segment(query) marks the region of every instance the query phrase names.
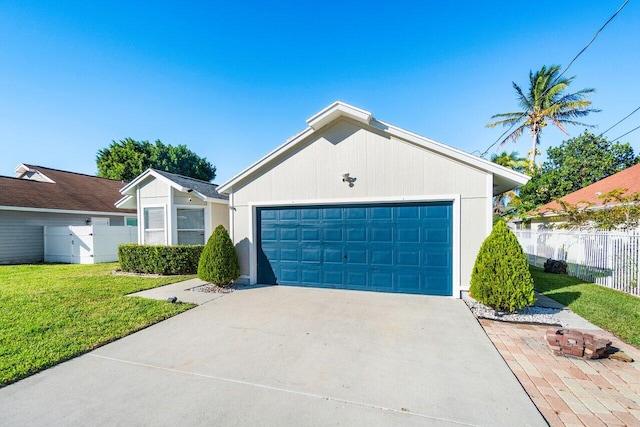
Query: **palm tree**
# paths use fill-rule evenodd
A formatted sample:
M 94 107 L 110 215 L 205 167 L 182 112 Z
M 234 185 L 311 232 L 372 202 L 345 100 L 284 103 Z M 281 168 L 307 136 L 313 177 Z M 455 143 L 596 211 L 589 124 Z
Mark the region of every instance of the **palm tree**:
M 526 158 L 519 156 L 517 152 L 508 153 L 505 151 L 499 154 L 493 154 L 490 159 L 490 161 L 497 164 L 514 170 L 521 173 L 526 171 L 528 166 L 528 162 Z M 519 200 L 518 193 L 515 191 L 508 191 L 494 197 L 493 204 L 494 208 L 493 215 L 503 216 L 508 205 Z
M 550 122 L 568 135 L 564 125 L 577 125 L 589 127 L 594 127 L 577 121 L 574 119 L 586 116 L 590 113 L 601 111 L 589 108 L 592 102 L 586 99 L 588 94 L 592 93 L 595 89 L 584 89 L 577 92 L 568 94 L 564 93 L 575 77 L 563 78 L 560 73 L 560 65 L 553 65 L 547 69 L 544 65 L 539 71 L 534 73 L 530 70 L 530 89 L 526 95 L 517 84 L 513 82 L 522 111 L 503 113 L 494 115 L 491 119 L 500 119 L 486 125 L 488 127 L 494 127 L 500 125 L 513 127 L 518 126 L 501 141 L 501 145 L 510 140 L 515 142 L 527 127 L 532 135 L 532 148 L 529 154 L 529 163 L 528 167 L 531 172 L 535 169 L 535 157 L 543 128 Z

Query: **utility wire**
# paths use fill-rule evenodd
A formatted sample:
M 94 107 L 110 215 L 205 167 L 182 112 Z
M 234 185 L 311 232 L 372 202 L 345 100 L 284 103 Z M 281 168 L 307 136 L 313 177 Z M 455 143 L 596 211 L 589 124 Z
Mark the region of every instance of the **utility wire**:
M 627 135 L 639 129 L 640 129 L 640 126 L 637 127 L 629 131 L 613 140 L 610 142 L 615 142 Z
M 625 0 L 623 3 L 616 11 L 600 28 L 593 37 L 582 50 L 580 50 L 576 56 L 571 60 L 569 64 L 559 76 L 555 80 L 554 84 L 560 79 L 573 64 L 586 50 L 595 40 L 603 30 L 619 13 L 628 3 L 631 0 Z M 484 157 L 488 153 L 490 149 L 494 146 L 515 126 L 520 119 L 526 115 L 524 112 L 507 130 L 479 156 Z M 541 95 L 545 95 L 550 88 L 549 88 Z
M 635 113 L 640 110 L 640 106 L 637 108 L 629 114 L 619 121 L 606 130 L 602 132 L 599 136 L 600 137 L 621 123 Z

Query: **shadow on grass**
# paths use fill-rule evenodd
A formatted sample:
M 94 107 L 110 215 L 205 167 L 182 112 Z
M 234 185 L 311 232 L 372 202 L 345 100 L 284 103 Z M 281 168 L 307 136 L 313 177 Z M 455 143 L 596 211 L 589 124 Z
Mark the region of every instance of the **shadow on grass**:
M 568 306 L 575 301 L 580 298 L 582 292 L 561 292 L 547 291 L 544 295 L 566 306 Z

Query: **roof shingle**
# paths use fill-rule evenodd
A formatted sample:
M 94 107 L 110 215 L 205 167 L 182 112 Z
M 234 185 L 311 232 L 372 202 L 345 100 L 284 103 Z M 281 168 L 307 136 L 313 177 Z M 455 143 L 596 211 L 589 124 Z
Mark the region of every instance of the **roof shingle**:
M 103 212 L 126 213 L 134 213 L 135 210 L 117 209 L 114 204 L 122 197 L 119 190 L 125 183 L 121 181 L 114 180 L 38 166 L 24 165 L 40 172 L 55 182 L 53 183 L 17 178 L 0 176 L 0 206 L 47 209 Z
M 602 199 L 598 196 L 608 193 L 617 188 L 627 188 L 626 195 L 640 192 L 640 164 L 637 164 L 574 192 L 559 198 L 568 204 L 575 205 L 584 202 L 592 204 L 595 206 L 600 206 L 604 204 Z M 562 207 L 557 201 L 552 201 L 538 208 L 537 212 L 542 214 L 557 211 L 563 211 Z

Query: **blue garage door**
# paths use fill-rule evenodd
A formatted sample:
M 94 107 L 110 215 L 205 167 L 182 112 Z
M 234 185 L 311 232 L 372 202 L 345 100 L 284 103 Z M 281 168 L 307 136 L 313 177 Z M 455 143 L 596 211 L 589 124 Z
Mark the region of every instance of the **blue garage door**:
M 257 209 L 258 237 L 258 283 L 390 292 L 441 295 L 452 295 L 452 204 L 448 202 L 419 203 L 293 207 L 266 207 Z

